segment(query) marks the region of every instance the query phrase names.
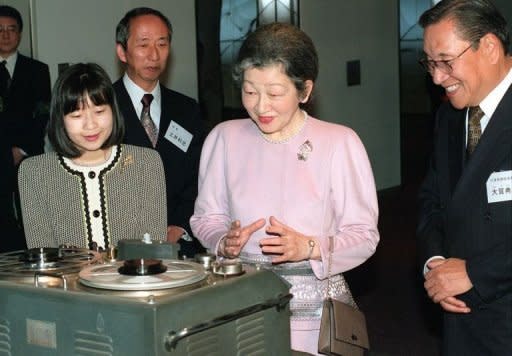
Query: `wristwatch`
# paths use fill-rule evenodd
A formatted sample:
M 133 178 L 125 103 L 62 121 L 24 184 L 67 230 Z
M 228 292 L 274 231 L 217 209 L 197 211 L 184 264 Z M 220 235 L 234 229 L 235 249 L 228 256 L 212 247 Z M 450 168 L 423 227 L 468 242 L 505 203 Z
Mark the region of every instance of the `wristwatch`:
M 192 237 L 190 236 L 186 230 L 184 230 L 184 231 L 180 237 L 181 240 L 182 238 L 182 240 L 190 242 L 193 241 Z
M 314 248 L 316 244 L 314 240 L 313 239 L 309 239 L 311 240 L 308 240 L 309 251 L 308 255 L 306 259 L 309 260 L 311 257 L 314 250 Z

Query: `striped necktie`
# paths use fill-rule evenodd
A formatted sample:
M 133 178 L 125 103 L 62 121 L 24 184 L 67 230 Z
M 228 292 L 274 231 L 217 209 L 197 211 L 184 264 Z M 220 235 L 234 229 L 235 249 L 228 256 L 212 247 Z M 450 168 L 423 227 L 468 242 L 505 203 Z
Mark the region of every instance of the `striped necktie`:
M 158 130 L 151 117 L 150 112 L 150 106 L 153 99 L 153 94 L 144 94 L 144 95 L 141 101 L 143 106 L 143 109 L 141 115 L 141 122 L 151 142 L 153 147 L 155 147 L 157 142 L 158 136 Z
M 11 79 L 10 75 L 6 67 L 6 63 L 7 63 L 4 59 L 0 64 L 0 96 L 4 99 L 7 95 Z
M 484 115 L 484 113 L 478 105 L 474 107 L 470 107 L 468 113 L 468 131 L 467 150 L 468 156 L 472 154 L 475 149 L 482 134 L 481 129 L 480 121 Z

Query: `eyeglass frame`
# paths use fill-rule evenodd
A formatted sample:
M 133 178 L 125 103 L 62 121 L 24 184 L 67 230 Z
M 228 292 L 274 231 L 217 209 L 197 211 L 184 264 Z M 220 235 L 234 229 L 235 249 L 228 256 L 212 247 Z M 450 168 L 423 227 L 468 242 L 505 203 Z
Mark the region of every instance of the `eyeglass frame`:
M 20 32 L 19 29 L 18 25 L 8 25 L 6 26 L 0 25 L 0 35 L 4 33 L 13 34 L 17 34 Z
M 461 53 L 453 58 L 446 60 L 430 60 L 426 58 L 421 58 L 418 62 L 426 71 L 432 75 L 436 69 L 437 69 L 446 74 L 450 74 L 453 70 L 451 62 L 452 62 L 458 59 L 463 55 L 471 48 L 473 47 L 474 43 L 471 43 L 468 47 L 464 49 Z M 440 65 L 445 67 L 443 69 Z

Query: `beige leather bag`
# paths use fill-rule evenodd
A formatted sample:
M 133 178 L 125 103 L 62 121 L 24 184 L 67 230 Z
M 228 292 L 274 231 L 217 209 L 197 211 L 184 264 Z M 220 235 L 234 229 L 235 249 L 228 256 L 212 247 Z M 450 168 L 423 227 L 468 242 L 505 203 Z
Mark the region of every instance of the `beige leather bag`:
M 369 350 L 369 341 L 364 313 L 357 309 L 349 305 L 328 296 L 323 305 L 322 315 L 318 345 L 318 352 L 322 354 L 331 355 L 356 356 L 363 356 L 365 350 Z M 329 239 L 328 292 L 330 290 L 331 264 L 332 260 L 333 240 L 332 235 Z

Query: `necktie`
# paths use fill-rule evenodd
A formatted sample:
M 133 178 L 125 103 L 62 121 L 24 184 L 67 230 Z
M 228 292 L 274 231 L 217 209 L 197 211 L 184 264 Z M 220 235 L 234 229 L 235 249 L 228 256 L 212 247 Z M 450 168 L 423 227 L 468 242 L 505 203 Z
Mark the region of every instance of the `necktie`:
M 5 98 L 8 92 L 8 90 L 10 83 L 10 79 L 11 81 L 10 75 L 6 67 L 6 62 L 4 59 L 0 64 L 0 97 Z
M 144 95 L 141 101 L 143 106 L 143 109 L 141 115 L 141 122 L 151 142 L 153 147 L 155 148 L 158 137 L 158 130 L 155 125 L 151 117 L 150 112 L 150 105 L 153 99 L 153 94 L 144 94 Z
M 468 122 L 468 135 L 467 150 L 468 156 L 472 154 L 477 145 L 481 135 L 481 130 L 480 121 L 484 115 L 484 113 L 479 106 L 474 107 L 470 107 L 468 114 L 469 119 Z

